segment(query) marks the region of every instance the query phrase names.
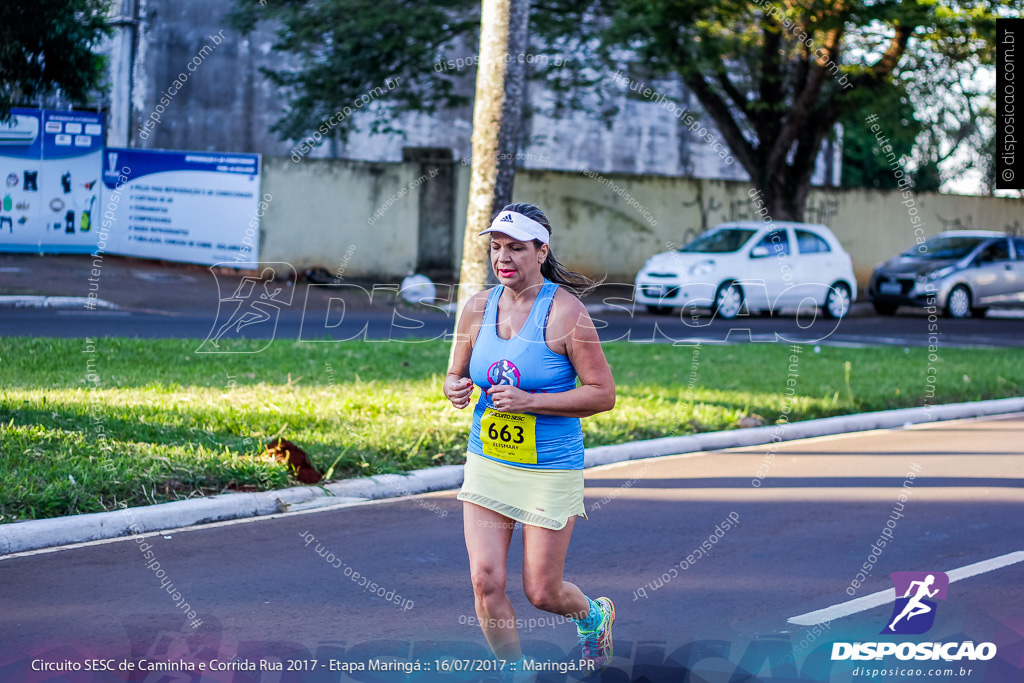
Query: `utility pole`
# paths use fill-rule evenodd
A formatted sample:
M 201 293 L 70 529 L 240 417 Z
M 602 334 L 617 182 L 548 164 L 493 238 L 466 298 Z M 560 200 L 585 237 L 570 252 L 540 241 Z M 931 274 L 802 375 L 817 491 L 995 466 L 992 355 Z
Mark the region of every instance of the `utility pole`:
M 477 234 L 489 226 L 493 215 L 511 201 L 513 188 L 525 83 L 525 56 L 528 42 L 529 0 L 482 0 L 481 33 L 473 119 L 471 179 L 460 272 L 457 319 L 470 297 L 486 288 L 491 271 L 489 259 L 489 241 Z

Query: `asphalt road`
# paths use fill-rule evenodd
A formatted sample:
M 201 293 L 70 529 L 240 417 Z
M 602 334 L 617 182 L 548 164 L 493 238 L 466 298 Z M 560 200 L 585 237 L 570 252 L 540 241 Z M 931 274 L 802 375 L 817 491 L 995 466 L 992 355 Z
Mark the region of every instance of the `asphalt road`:
M 22 254 L 0 254 L 0 299 L 66 297 L 63 308 L 17 308 L 0 305 L 0 336 L 190 338 L 200 340 L 219 333 L 228 338 L 347 339 L 442 338 L 453 330 L 453 321 L 440 306 L 414 307 L 397 301 L 398 284 L 345 280 L 333 287 L 303 281 L 275 281 L 266 292 L 258 285 L 247 288 L 253 273 L 116 256 L 105 257 L 97 277 L 93 258 L 86 255 L 39 256 Z M 688 343 L 800 342 L 829 344 L 923 346 L 938 339 L 941 346 L 1010 347 L 1024 346 L 1024 310 L 990 310 L 985 320 L 937 319 L 931 332 L 926 312 L 903 307 L 897 317 L 877 317 L 869 303 L 855 303 L 849 316 L 839 323 L 809 314 L 797 318 L 788 310 L 775 317 L 744 317 L 730 321 L 715 319 L 705 312 L 695 317 L 681 311 L 669 316 L 649 315 L 643 306 L 633 304 L 633 283 L 606 283 L 584 299 L 605 341 Z M 116 305 L 118 309 L 83 310 L 87 293 Z M 456 293 L 451 285 L 439 283 L 436 295 L 443 301 L 455 300 Z
M 595 468 L 586 472 L 588 520 L 577 523 L 566 574 L 592 595 L 611 595 L 617 606 L 615 662 L 598 681 L 928 681 L 1004 683 L 1024 681 L 1024 415 L 788 442 L 764 447 L 658 458 Z M 0 558 L 0 680 L 5 681 L 461 681 L 480 680 L 483 674 L 437 672 L 487 658 L 485 643 L 475 624 L 459 504 L 453 491 L 403 499 L 216 525 Z M 891 601 L 860 609 L 856 600 L 893 587 L 888 575 L 895 571 L 948 572 L 953 582 L 935 610 L 933 627 L 924 635 L 879 636 L 891 617 Z M 833 642 L 967 642 L 994 642 L 999 653 L 987 662 L 829 661 Z M 574 656 L 574 627 L 529 606 L 515 574 L 522 561 L 517 529 L 510 561 L 510 590 L 527 650 L 544 662 L 563 662 Z M 32 672 L 32 668 L 84 661 L 93 656 L 148 668 L 117 674 Z M 150 671 L 153 662 L 208 667 L 214 661 L 289 665 L 298 671 Z M 396 660 L 433 669 L 408 675 L 364 671 L 349 675 L 329 668 Z M 855 666 L 920 669 L 939 675 L 897 673 L 873 678 L 853 675 Z M 538 681 L 575 680 L 579 675 L 546 673 Z M 381 598 L 362 586 L 355 573 L 380 587 Z M 871 549 L 887 528 L 890 539 L 884 548 Z
M 957 320 L 941 318 L 933 322 L 935 335 L 930 333 L 928 317 L 920 312 L 885 318 L 863 313 L 866 306 L 860 305 L 860 313 L 840 321 L 782 315 L 775 317 L 742 317 L 731 320 L 716 319 L 706 314 L 695 317 L 689 315 L 659 316 L 629 311 L 628 307 L 596 308 L 592 314 L 603 341 L 621 340 L 642 343 L 760 343 L 787 342 L 835 344 L 853 346 L 883 345 L 924 346 L 936 338 L 943 347 L 1024 347 L 1024 318 L 1016 317 Z M 200 311 L 95 310 L 32 308 L 0 308 L 0 335 L 79 338 L 113 336 L 145 338 L 184 338 L 207 339 L 229 322 L 232 309 Z M 387 310 L 287 309 L 272 312 L 266 321 L 239 327 L 228 324 L 222 335 L 226 338 L 325 340 L 426 338 L 449 339 L 453 324 L 449 315 L 400 305 Z

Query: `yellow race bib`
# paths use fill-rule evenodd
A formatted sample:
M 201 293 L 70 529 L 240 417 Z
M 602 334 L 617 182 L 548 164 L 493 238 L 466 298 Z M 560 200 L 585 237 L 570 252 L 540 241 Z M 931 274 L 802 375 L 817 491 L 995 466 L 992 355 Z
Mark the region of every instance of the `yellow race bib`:
M 487 407 L 481 419 L 480 437 L 485 455 L 507 461 L 525 464 L 537 464 L 536 431 L 536 419 L 534 415 L 500 412 Z

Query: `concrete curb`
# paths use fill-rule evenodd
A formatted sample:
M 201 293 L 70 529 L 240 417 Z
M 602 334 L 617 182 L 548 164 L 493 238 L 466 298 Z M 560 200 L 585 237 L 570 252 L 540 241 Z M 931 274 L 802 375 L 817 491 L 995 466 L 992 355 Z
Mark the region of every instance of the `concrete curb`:
M 403 474 L 389 474 L 338 482 L 321 487 L 308 486 L 258 493 L 231 493 L 123 510 L 15 523 L 0 526 L 0 555 L 83 542 L 132 535 L 131 523 L 139 533 L 168 530 L 212 522 L 282 513 L 457 488 L 463 481 L 463 465 L 450 465 Z M 586 449 L 585 466 L 589 467 L 644 458 L 758 445 L 767 443 L 957 419 L 1024 412 L 1024 397 L 968 403 L 952 404 L 842 416 L 755 428 L 658 439 Z
M 907 425 L 1020 412 L 1024 411 L 1024 398 L 1011 398 L 968 403 L 950 404 L 848 415 L 746 429 L 664 438 L 619 445 L 586 449 L 586 467 L 643 458 L 766 444 L 775 441 L 783 441 L 879 429 L 889 429 Z
M 83 308 L 119 309 L 118 304 L 102 299 L 90 299 L 86 297 L 61 296 L 25 295 L 0 295 L 0 307 L 58 308 L 66 309 Z

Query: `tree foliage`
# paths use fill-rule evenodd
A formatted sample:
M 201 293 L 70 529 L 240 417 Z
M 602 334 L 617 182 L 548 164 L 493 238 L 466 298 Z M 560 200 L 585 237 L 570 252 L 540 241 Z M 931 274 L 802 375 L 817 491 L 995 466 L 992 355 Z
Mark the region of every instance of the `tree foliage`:
M 979 145 L 984 136 L 985 89 L 963 80 L 954 88 L 958 72 L 994 61 L 995 16 L 1005 16 L 1019 0 L 558 0 L 535 0 L 531 10 L 531 53 L 547 57 L 532 75 L 545 78 L 566 106 L 595 108 L 607 121 L 614 109 L 602 95 L 616 94 L 610 74 L 620 70 L 637 79 L 678 78 L 695 97 L 755 186 L 763 191 L 774 219 L 800 219 L 820 145 L 842 121 L 846 139 L 861 147 L 870 143 L 859 117 L 875 113 L 902 146 L 918 126 L 922 130 L 914 157 L 919 178 L 932 177 L 957 144 Z M 479 3 L 463 0 L 411 3 L 395 0 L 236 0 L 235 25 L 248 30 L 261 18 L 279 22 L 274 49 L 294 62 L 265 72 L 283 89 L 291 107 L 276 127 L 283 138 L 298 139 L 389 78 L 402 77 L 402 86 L 387 94 L 390 109 L 376 108 L 372 130 L 387 131 L 396 113 L 408 110 L 427 112 L 467 102 L 453 87 L 458 72 L 444 69 L 446 54 L 463 42 L 474 53 L 479 24 Z M 860 174 L 871 174 L 873 149 L 862 149 Z M 349 118 L 331 132 L 342 139 L 352 126 Z
M 767 197 L 773 218 L 800 220 L 820 144 L 844 114 L 874 100 L 878 110 L 903 95 L 893 82 L 908 79 L 930 61 L 949 65 L 991 63 L 996 14 L 1016 0 L 914 0 L 910 1 L 796 0 L 782 3 L 771 0 L 548 0 L 536 3 L 535 20 L 535 30 L 553 43 L 569 33 L 589 43 L 607 69 L 633 63 L 653 74 L 678 75 L 716 125 L 735 157 Z
M 405 2 L 401 0 L 322 0 L 318 2 L 297 2 L 293 0 L 237 0 L 230 16 L 233 25 L 244 33 L 250 33 L 261 20 L 276 28 L 273 50 L 282 56 L 282 67 L 261 69 L 288 102 L 288 109 L 273 128 L 283 139 L 298 140 L 332 120 L 337 121 L 339 112 L 361 110 L 370 113 L 371 132 L 394 132 L 394 115 L 400 111 L 435 112 L 438 108 L 466 105 L 470 98 L 455 91 L 457 72 L 445 69 L 445 56 L 462 38 L 476 43 L 480 25 L 480 3 L 467 0 L 433 0 L 429 2 Z M 328 130 L 329 136 L 342 141 L 357 127 L 356 117 L 346 116 Z M 371 94 L 397 80 L 398 85 L 377 98 Z M 370 95 L 372 103 L 364 102 Z
M 100 42 L 111 30 L 108 24 L 109 0 L 4 0 L 0 5 L 0 121 L 10 120 L 10 108 L 21 105 L 36 105 L 39 99 L 59 92 L 73 102 L 86 102 L 95 90 L 103 86 L 106 58 L 93 52 Z
M 927 175 L 934 177 L 933 183 L 955 180 L 974 170 L 980 175 L 982 185 L 991 188 L 995 175 L 995 104 L 991 80 L 986 81 L 978 67 L 991 64 L 993 53 L 974 58 L 965 55 L 963 62 L 950 66 L 950 60 L 935 54 L 912 55 L 916 63 L 908 70 L 907 89 L 916 108 L 916 116 L 922 123 L 922 131 L 916 142 L 914 160 L 922 190 Z M 989 76 L 994 80 L 994 71 L 989 69 Z
M 899 179 L 892 164 L 881 150 L 882 142 L 891 146 L 900 170 L 911 173 L 905 164 L 913 158 L 915 140 L 922 130 L 922 123 L 917 120 L 914 108 L 905 89 L 898 84 L 893 84 L 890 88 L 882 89 L 870 96 L 865 93 L 852 93 L 838 120 L 842 127 L 842 162 L 841 185 L 845 187 L 884 189 L 897 189 Z M 871 131 L 864 119 L 874 116 L 883 132 L 880 137 Z M 917 189 L 938 189 L 934 187 L 921 188 L 919 183 L 915 182 Z

